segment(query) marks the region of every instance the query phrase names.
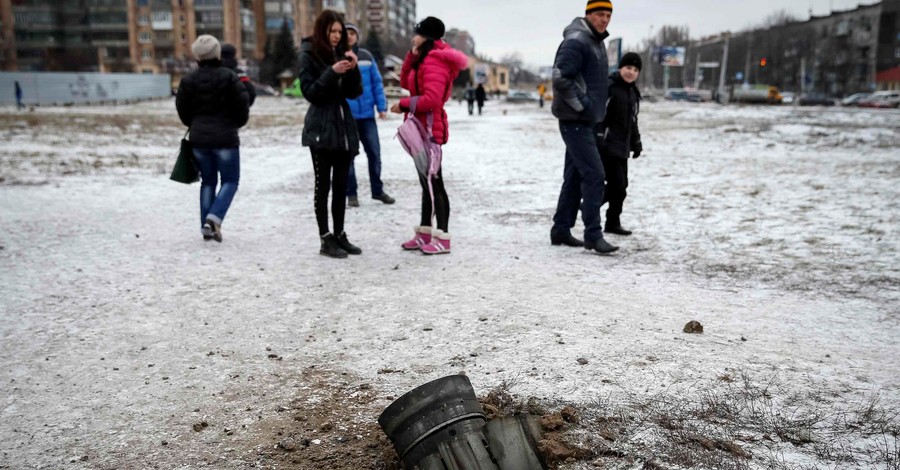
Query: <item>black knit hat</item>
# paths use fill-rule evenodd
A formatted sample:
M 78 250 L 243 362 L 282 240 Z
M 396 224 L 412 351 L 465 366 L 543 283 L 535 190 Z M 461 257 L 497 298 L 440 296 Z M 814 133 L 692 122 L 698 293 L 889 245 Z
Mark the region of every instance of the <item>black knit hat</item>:
M 445 32 L 445 25 L 440 19 L 429 16 L 414 26 L 414 32 L 419 35 L 429 39 L 438 40 L 444 36 Z
M 236 50 L 235 46 L 224 42 L 221 46 L 221 57 L 222 65 L 233 70 L 236 69 L 238 64 L 236 58 Z
M 586 7 L 586 14 L 590 14 L 594 12 L 603 10 L 613 12 L 613 7 L 612 2 L 608 0 L 588 0 Z
M 642 68 L 642 60 L 640 55 L 636 53 L 630 52 L 624 55 L 621 60 L 619 64 L 619 68 L 625 67 L 630 65 L 636 67 L 639 72 Z

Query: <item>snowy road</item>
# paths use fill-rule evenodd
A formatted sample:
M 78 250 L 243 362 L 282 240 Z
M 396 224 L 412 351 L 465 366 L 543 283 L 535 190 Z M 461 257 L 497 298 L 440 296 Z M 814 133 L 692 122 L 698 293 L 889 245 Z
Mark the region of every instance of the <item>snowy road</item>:
M 181 134 L 171 100 L 123 107 L 40 109 L 27 115 L 0 109 L 0 440 L 0 468 L 217 468 L 276 467 L 258 456 L 278 439 L 266 425 L 287 407 L 314 407 L 320 398 L 303 375 L 310 365 L 329 372 L 340 391 L 365 384 L 374 399 L 346 417 L 344 433 L 369 438 L 376 415 L 395 397 L 428 380 L 465 370 L 480 394 L 507 382 L 513 393 L 552 404 L 571 403 L 588 410 L 662 394 L 685 398 L 719 387 L 724 376 L 745 374 L 757 383 L 778 382 L 773 400 L 783 404 L 801 396 L 831 414 L 878 397 L 885 409 L 900 409 L 900 151 L 900 113 L 892 111 L 647 104 L 641 111 L 646 154 L 630 163 L 630 184 L 622 223 L 636 235 L 612 240 L 623 248 L 616 257 L 600 257 L 549 245 L 549 229 L 561 179 L 563 146 L 550 111 L 491 102 L 484 117 L 466 116 L 464 106 L 450 106 L 451 141 L 444 151 L 444 172 L 452 205 L 453 254 L 432 259 L 398 250 L 417 220 L 420 193 L 412 163 L 392 137 L 398 118 L 381 125 L 385 188 L 399 202 L 391 207 L 369 199 L 364 155 L 356 160 L 362 207 L 348 211 L 346 232 L 365 254 L 342 261 L 319 257 L 312 201 L 312 171 L 308 151 L 299 145 L 303 105 L 265 97 L 253 108 L 250 127 L 242 132 L 242 185 L 223 227 L 225 243 L 203 243 L 197 230 L 197 187 L 168 182 L 165 172 Z M 750 442 L 757 456 L 768 452 L 796 465 L 834 465 L 818 453 L 785 442 Z M 870 468 L 886 462 L 868 439 L 850 439 L 856 466 Z M 704 324 L 704 335 L 686 335 L 680 329 L 691 319 Z M 190 426 L 202 418 L 217 431 L 195 432 Z

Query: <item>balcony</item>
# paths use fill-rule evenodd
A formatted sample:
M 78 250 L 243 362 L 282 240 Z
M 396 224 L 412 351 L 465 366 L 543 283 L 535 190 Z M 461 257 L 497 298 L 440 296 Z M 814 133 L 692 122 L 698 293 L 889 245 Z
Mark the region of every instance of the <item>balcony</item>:
M 129 40 L 121 40 L 103 39 L 101 40 L 95 40 L 91 41 L 90 45 L 97 47 L 129 47 Z

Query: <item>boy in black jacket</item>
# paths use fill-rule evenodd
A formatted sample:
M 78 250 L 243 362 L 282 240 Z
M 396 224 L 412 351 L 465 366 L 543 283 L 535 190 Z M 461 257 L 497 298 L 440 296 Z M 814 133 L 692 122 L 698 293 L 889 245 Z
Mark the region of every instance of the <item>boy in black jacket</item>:
M 606 218 L 605 232 L 625 236 L 633 234 L 621 226 L 620 218 L 628 184 L 627 171 L 628 158 L 633 151 L 633 158 L 638 158 L 643 150 L 638 125 L 638 118 L 641 95 L 635 83 L 640 73 L 642 64 L 641 57 L 634 53 L 626 53 L 619 64 L 619 70 L 611 75 L 609 81 L 609 96 L 605 118 L 598 130 L 598 145 L 606 176 L 606 181 L 603 202 L 609 202 Z

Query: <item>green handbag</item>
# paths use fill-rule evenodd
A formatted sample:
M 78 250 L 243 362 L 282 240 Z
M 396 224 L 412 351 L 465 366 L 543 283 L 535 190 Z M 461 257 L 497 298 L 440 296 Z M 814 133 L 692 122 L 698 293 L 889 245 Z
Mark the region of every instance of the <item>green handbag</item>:
M 199 173 L 194 156 L 191 142 L 188 138 L 190 130 L 189 128 L 184 137 L 181 141 L 180 150 L 171 174 L 170 179 L 174 181 L 186 184 L 190 184 L 199 180 Z

